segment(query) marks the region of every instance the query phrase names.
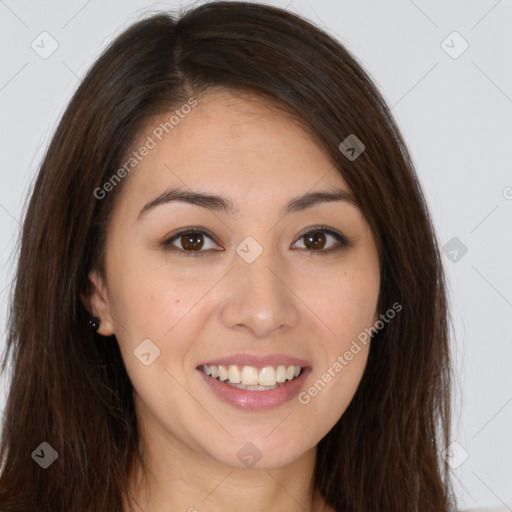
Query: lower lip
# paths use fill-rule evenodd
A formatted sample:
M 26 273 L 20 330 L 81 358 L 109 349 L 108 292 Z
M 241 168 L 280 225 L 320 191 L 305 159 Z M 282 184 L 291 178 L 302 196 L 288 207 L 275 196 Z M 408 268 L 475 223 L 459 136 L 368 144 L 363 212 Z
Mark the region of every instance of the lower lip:
M 279 384 L 277 388 L 271 390 L 261 391 L 255 391 L 245 390 L 237 388 L 206 375 L 202 369 L 198 369 L 206 383 L 210 386 L 213 391 L 220 399 L 236 408 L 245 410 L 256 411 L 272 409 L 280 406 L 293 399 L 300 391 L 311 368 L 308 367 L 303 369 L 302 373 L 295 379 Z

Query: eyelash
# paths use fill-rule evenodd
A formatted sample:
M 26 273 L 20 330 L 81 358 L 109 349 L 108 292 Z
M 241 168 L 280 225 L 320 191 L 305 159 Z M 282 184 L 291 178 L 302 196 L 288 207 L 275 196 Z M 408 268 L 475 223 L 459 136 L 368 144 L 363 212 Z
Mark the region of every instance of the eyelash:
M 333 247 L 326 250 L 298 249 L 300 250 L 309 252 L 309 253 L 323 256 L 335 253 L 345 248 L 349 248 L 353 246 L 352 242 L 346 237 L 344 235 L 325 226 L 314 226 L 314 227 L 303 233 L 298 237 L 297 241 L 305 237 L 310 234 L 321 232 L 332 236 L 338 241 L 339 245 Z M 161 245 L 163 248 L 171 252 L 177 253 L 186 257 L 195 257 L 210 252 L 210 250 L 187 251 L 171 245 L 175 240 L 186 234 L 198 234 L 205 235 L 218 245 L 213 236 L 203 229 L 195 227 L 188 227 L 190 228 L 185 228 L 163 241 Z

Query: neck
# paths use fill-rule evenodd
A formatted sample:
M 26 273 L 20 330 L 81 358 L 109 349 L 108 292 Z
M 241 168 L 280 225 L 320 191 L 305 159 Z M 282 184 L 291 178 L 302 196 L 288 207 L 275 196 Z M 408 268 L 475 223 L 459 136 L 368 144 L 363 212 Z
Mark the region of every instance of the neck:
M 226 512 L 242 510 L 246 512 L 259 512 L 263 510 L 270 512 L 293 511 L 332 512 L 321 497 L 313 494 L 314 484 L 313 475 L 316 458 L 316 447 L 312 448 L 286 466 L 266 469 L 248 468 L 241 469 L 223 464 L 204 453 L 199 453 L 191 447 L 167 437 L 153 435 L 152 442 L 146 442 L 144 450 L 148 472 L 144 480 L 140 467 L 135 469 L 130 487 L 132 494 L 130 502 L 134 512 L 167 512 L 172 509 L 187 512 L 200 512 L 204 510 L 211 512 Z M 150 450 L 150 446 L 158 446 L 159 450 Z M 129 512 L 130 508 L 126 505 L 125 512 Z

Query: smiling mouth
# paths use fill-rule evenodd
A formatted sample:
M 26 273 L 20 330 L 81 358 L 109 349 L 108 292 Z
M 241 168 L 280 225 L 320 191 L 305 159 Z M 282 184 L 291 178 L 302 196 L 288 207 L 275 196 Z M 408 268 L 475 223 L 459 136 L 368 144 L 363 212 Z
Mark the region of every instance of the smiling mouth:
M 254 366 L 224 365 L 204 365 L 199 368 L 209 377 L 225 384 L 242 390 L 255 391 L 266 391 L 276 389 L 297 378 L 303 373 L 304 368 L 299 366 L 285 365 L 266 366 L 259 368 Z

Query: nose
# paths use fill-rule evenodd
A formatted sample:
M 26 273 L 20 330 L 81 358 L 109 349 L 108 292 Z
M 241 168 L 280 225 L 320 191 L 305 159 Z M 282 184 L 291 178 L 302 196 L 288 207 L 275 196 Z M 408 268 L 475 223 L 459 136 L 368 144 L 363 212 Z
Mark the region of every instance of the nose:
M 259 338 L 267 338 L 279 331 L 284 331 L 297 325 L 299 319 L 298 300 L 292 289 L 293 279 L 290 268 L 286 266 L 285 262 L 276 255 L 276 251 L 266 248 L 254 261 L 249 262 L 236 253 L 233 263 L 234 267 L 228 275 L 228 280 L 225 284 L 226 291 L 221 310 L 221 319 L 225 327 L 241 332 L 247 331 L 253 336 Z

